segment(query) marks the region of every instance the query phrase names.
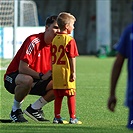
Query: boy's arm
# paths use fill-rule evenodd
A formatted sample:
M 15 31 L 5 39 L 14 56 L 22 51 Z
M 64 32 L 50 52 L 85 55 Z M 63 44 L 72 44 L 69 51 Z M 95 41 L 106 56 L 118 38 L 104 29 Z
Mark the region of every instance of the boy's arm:
M 76 78 L 76 58 L 75 57 L 73 58 L 69 58 L 70 66 L 70 81 L 73 82 Z

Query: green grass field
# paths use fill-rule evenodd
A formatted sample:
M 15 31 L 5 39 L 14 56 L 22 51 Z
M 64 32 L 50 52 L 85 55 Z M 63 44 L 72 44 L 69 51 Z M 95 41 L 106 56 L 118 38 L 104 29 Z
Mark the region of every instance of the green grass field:
M 126 62 L 123 68 L 123 71 L 119 80 L 117 87 L 117 91 L 118 101 L 115 113 L 111 113 L 107 108 L 107 101 L 109 93 L 109 82 L 112 65 L 114 61 L 113 57 L 109 58 L 101 59 L 91 56 L 81 56 L 77 58 L 77 95 L 76 99 L 77 105 L 77 117 L 84 123 L 81 125 L 72 125 L 68 124 L 64 125 L 59 124 L 55 125 L 52 122 L 54 116 L 53 109 L 53 102 L 46 105 L 43 109 L 45 113 L 46 118 L 50 119 L 50 123 L 37 123 L 32 120 L 26 116 L 24 117 L 30 122 L 26 123 L 0 123 L 0 133 L 11 133 L 9 132 L 18 133 L 124 133 L 133 132 L 126 128 L 126 125 L 128 113 L 128 109 L 123 106 L 124 98 L 125 94 L 126 78 L 127 74 L 126 73 Z M 1 74 L 0 95 L 1 98 L 0 103 L 0 119 L 9 119 L 9 115 L 13 102 L 13 96 L 4 89 L 3 84 L 3 75 L 6 70 L 1 70 Z M 29 94 L 26 98 L 22 106 L 23 111 L 31 102 L 32 104 L 37 98 L 38 100 L 38 96 L 30 96 Z M 66 97 L 63 101 L 62 112 L 62 117 L 69 121 L 68 108 L 67 110 Z M 7 67 L 9 60 L 1 60 L 1 67 Z

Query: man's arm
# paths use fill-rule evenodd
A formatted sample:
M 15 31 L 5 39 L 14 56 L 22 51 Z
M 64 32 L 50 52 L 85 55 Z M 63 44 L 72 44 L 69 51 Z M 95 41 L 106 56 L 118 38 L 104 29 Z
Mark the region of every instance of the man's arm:
M 29 67 L 27 63 L 21 60 L 20 59 L 19 68 L 19 72 L 20 74 L 24 74 L 29 75 L 37 79 L 39 79 L 39 73 L 30 68 Z
M 108 109 L 113 112 L 115 108 L 117 100 L 116 97 L 116 93 L 115 95 L 116 91 L 116 88 L 117 82 L 119 78 L 121 71 L 124 61 L 125 58 L 120 54 L 118 52 L 118 54 L 114 63 L 111 76 L 110 88 L 110 92 L 108 102 Z
M 40 79 L 39 73 L 30 68 L 27 63 L 21 60 L 20 59 L 19 68 L 19 73 L 22 74 L 30 75 L 32 77 L 36 79 Z M 47 73 L 42 76 L 43 81 L 44 80 L 48 79 L 51 75 L 52 74 L 51 71 L 48 71 Z

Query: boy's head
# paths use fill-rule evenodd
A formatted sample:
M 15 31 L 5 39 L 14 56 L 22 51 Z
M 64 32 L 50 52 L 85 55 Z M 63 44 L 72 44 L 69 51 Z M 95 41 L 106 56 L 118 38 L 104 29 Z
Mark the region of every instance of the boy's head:
M 76 18 L 71 14 L 66 12 L 62 12 L 58 15 L 57 19 L 57 23 L 61 31 L 68 30 L 66 31 L 71 32 L 74 28 L 74 23 L 76 20 Z

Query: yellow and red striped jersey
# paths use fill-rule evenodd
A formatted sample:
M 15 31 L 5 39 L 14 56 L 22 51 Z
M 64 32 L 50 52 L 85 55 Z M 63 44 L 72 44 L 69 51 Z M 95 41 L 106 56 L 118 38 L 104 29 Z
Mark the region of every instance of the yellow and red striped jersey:
M 70 69 L 69 58 L 73 58 L 79 55 L 78 52 L 76 44 L 75 39 L 67 34 L 62 33 L 58 33 L 53 40 L 52 45 L 52 68 L 53 84 L 53 89 L 67 89 L 76 88 L 75 81 L 71 82 L 69 81 L 70 79 Z

